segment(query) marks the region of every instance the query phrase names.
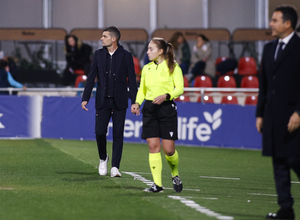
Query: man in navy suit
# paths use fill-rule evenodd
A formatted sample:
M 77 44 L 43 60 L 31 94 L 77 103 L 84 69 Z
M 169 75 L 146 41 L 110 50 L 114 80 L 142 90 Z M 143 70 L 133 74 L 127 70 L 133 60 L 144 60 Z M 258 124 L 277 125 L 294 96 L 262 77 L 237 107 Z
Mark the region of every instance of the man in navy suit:
M 96 51 L 94 55 L 84 91 L 82 98 L 81 106 L 83 110 L 88 110 L 86 107 L 90 98 L 93 87 L 97 76 L 96 107 L 96 124 L 95 128 L 96 138 L 100 160 L 98 172 L 103 176 L 107 174 L 107 167 L 108 157 L 106 149 L 106 135 L 110 118 L 112 118 L 113 124 L 113 147 L 112 160 L 111 177 L 121 177 L 119 170 L 123 147 L 123 138 L 126 110 L 128 107 L 128 88 L 132 104 L 135 102 L 137 90 L 133 59 L 132 55 L 119 44 L 121 34 L 118 28 L 112 26 L 104 29 L 101 38 L 103 48 Z
M 256 127 L 258 131 L 262 133 L 263 141 L 262 155 L 272 157 L 273 168 L 276 190 L 278 197 L 278 202 L 280 209 L 275 213 L 269 213 L 265 219 L 295 219 L 293 207 L 294 202 L 291 193 L 291 177 L 290 173 L 293 169 L 300 180 L 300 83 L 300 39 L 295 32 L 295 30 L 298 18 L 296 10 L 290 6 L 279 6 L 274 11 L 270 23 L 272 34 L 277 39 L 266 44 L 264 48 L 261 64 L 258 102 L 256 112 Z

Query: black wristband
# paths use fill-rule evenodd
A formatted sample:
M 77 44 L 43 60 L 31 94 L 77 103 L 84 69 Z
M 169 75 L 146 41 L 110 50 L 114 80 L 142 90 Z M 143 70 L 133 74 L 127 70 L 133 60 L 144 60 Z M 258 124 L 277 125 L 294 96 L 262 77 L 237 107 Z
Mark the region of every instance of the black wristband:
M 171 98 L 169 93 L 166 93 L 166 99 L 169 100 L 171 99 L 169 98 Z

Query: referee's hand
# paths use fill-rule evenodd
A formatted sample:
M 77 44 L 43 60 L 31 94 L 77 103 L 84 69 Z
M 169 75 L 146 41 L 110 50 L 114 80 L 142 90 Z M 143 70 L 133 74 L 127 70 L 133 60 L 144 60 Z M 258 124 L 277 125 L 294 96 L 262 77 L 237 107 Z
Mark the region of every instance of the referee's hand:
M 139 104 L 137 103 L 133 104 L 131 106 L 131 111 L 133 114 L 138 116 L 139 114 L 140 116 L 140 111 Z
M 159 105 L 165 101 L 166 99 L 166 94 L 158 96 L 151 102 L 154 104 Z

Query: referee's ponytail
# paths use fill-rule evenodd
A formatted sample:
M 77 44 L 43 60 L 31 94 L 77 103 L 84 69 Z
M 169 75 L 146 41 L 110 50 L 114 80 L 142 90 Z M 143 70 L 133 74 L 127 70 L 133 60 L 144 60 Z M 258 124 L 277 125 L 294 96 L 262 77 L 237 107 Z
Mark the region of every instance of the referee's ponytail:
M 160 38 L 156 37 L 152 39 L 152 42 L 156 44 L 158 48 L 163 50 L 163 54 L 164 59 L 166 59 L 170 74 L 172 74 L 174 72 L 175 66 L 175 59 L 174 52 L 172 44 L 167 42 L 162 38 Z

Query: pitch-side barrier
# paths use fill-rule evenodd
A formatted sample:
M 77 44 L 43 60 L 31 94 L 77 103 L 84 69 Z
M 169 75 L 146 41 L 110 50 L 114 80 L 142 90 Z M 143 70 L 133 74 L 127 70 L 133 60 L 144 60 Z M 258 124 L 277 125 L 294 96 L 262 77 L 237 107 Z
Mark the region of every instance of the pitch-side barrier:
M 6 90 L 12 94 L 17 91 L 19 95 L 4 95 L 0 96 L 0 138 L 45 138 L 91 140 L 95 140 L 94 125 L 95 127 L 95 99 L 92 97 L 87 107 L 90 111 L 83 111 L 81 108 L 81 99 L 80 94 L 83 88 L 28 88 L 25 92 L 21 89 L 9 88 L 5 89 L 1 88 L 0 91 Z M 177 145 L 229 147 L 234 148 L 261 149 L 261 135 L 255 130 L 255 106 L 249 105 L 213 104 L 209 103 L 192 101 L 193 102 L 176 102 L 178 113 L 178 138 Z M 132 114 L 128 108 L 126 117 L 124 135 L 124 141 L 129 142 L 146 143 L 141 139 L 142 123 L 142 116 L 136 116 Z M 258 89 L 224 88 L 185 88 L 185 91 L 191 96 L 202 96 L 208 93 L 216 97 L 231 93 L 236 95 L 245 96 L 250 93 L 257 94 Z M 107 137 L 108 140 L 112 140 L 112 122 L 110 122 Z M 129 100 L 129 107 L 132 102 Z

